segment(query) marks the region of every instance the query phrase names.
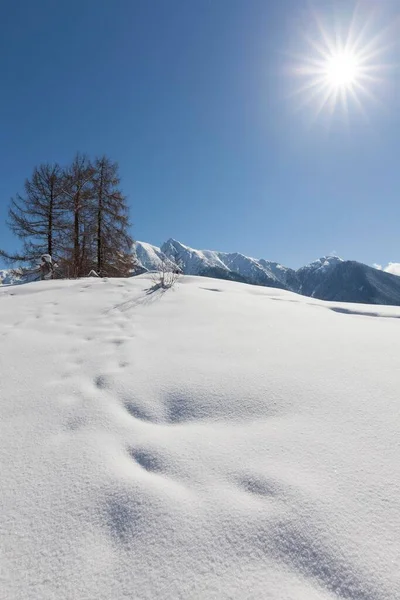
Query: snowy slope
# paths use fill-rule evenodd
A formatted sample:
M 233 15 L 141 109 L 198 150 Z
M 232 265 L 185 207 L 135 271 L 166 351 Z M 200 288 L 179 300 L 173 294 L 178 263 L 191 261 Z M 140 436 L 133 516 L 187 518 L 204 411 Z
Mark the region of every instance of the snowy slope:
M 192 249 L 172 240 L 170 240 L 160 248 L 139 241 L 134 243 L 134 250 L 139 266 L 144 271 L 150 271 L 159 269 L 162 262 L 169 264 L 175 269 L 177 268 L 185 274 L 196 275 L 247 282 L 246 278 L 231 271 L 222 262 L 213 251 L 200 251 Z
M 400 282 L 397 276 L 375 269 L 354 261 L 345 261 L 335 256 L 323 257 L 295 271 L 276 262 L 252 258 L 239 253 L 227 253 L 216 251 L 194 249 L 170 238 L 161 248 L 139 241 L 134 243 L 133 250 L 136 260 L 135 275 L 150 271 L 159 270 L 161 265 L 169 265 L 173 270 L 177 269 L 187 275 L 196 275 L 288 290 L 318 299 L 375 304 L 400 305 Z M 4 270 L 0 272 L 0 284 L 14 284 L 36 279 L 36 275 L 20 278 L 16 277 L 10 271 Z
M 202 275 L 217 272 L 221 278 L 227 278 L 228 274 L 236 274 L 245 282 L 254 284 L 279 286 L 285 288 L 289 273 L 296 272 L 283 266 L 278 263 L 262 259 L 258 260 L 239 253 L 229 253 L 207 250 L 197 250 L 183 244 L 171 238 L 159 248 L 143 242 L 135 242 L 134 248 L 139 264 L 147 270 L 157 269 L 162 259 L 168 259 L 175 264 L 179 264 L 186 275 Z
M 261 285 L 270 285 L 272 282 L 276 285 L 282 284 L 281 278 L 275 275 L 267 261 L 263 261 L 264 265 L 258 260 L 239 253 L 224 253 L 220 252 L 218 255 L 221 261 L 232 271 L 244 276 L 249 283 Z
M 147 275 L 125 280 L 90 280 L 41 282 L 0 289 L 0 520 L 0 597 L 9 600 L 190 600 L 395 600 L 400 597 L 400 489 L 399 402 L 400 308 L 326 303 L 279 290 L 195 277 L 183 277 L 175 288 L 164 293 L 150 290 L 151 278 Z
M 188 275 L 198 275 L 217 276 L 223 278 L 228 278 L 228 273 L 232 276 L 236 275 L 244 282 L 260 285 L 285 288 L 286 286 L 283 280 L 283 273 L 279 272 L 279 277 L 270 266 L 276 264 L 258 260 L 239 253 L 228 253 L 206 250 L 199 251 L 189 247 L 175 240 L 171 239 L 161 246 L 161 251 L 171 259 L 179 263 L 182 267 L 184 273 Z
M 208 268 L 217 268 L 228 271 L 230 270 L 219 257 L 217 252 L 206 250 L 196 250 L 185 245 L 173 239 L 170 239 L 162 245 L 161 249 L 163 253 L 176 262 L 182 263 L 185 274 L 192 275 L 197 275 Z
M 288 290 L 318 299 L 362 303 L 377 304 L 400 305 L 400 283 L 398 277 L 353 261 L 346 261 L 336 256 L 323 257 L 295 271 L 276 262 L 252 258 L 239 253 L 227 253 L 215 251 L 193 249 L 171 238 L 159 248 L 137 241 L 137 254 L 140 264 L 147 270 L 157 269 L 162 258 L 180 266 L 185 274 L 229 279 L 262 286 L 275 287 Z
M 167 264 L 172 264 L 163 252 L 157 247 L 148 243 L 138 241 L 134 243 L 134 253 L 139 264 L 142 267 L 147 271 L 151 271 L 159 269 L 163 261 L 166 261 Z

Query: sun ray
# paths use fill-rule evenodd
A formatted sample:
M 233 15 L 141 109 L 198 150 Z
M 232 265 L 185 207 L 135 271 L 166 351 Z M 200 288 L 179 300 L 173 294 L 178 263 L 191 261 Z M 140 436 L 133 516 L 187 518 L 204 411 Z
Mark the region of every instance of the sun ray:
M 333 52 L 335 49 L 334 43 L 331 37 L 325 29 L 321 20 L 316 13 L 314 17 L 322 42 L 321 45 L 322 51 L 321 53 L 323 57 L 327 50 Z
M 315 84 L 315 83 L 307 87 L 307 92 L 308 92 L 307 96 L 303 94 L 303 100 L 297 106 L 297 111 L 302 109 L 311 102 L 321 96 L 324 92 L 324 86 L 321 84 Z
M 378 101 L 374 94 L 372 94 L 368 88 L 364 85 L 362 83 L 356 82 L 354 86 L 358 90 L 359 94 L 362 94 L 367 97 L 370 101 L 374 102 L 378 102 Z M 357 95 L 357 92 L 354 88 L 352 91 L 354 95 Z
M 364 40 L 368 33 L 374 20 L 374 15 L 375 11 L 371 11 L 368 17 L 362 20 L 358 5 L 354 10 L 349 28 L 347 39 L 348 42 L 352 49 L 353 48 L 362 49 L 365 45 Z
M 289 97 L 298 97 L 304 95 L 309 92 L 313 92 L 317 87 L 319 92 L 323 89 L 324 89 L 323 81 L 313 80 L 309 80 L 301 86 L 293 90 L 289 95 Z
M 332 117 L 333 112 L 332 109 L 332 95 L 330 91 L 326 89 L 322 92 L 320 100 L 317 106 L 316 111 L 315 118 L 317 119 L 322 112 L 326 106 L 327 104 L 331 104 L 331 108 L 330 112 Z
M 369 122 L 369 119 L 366 111 L 365 108 L 358 95 L 352 90 L 350 93 L 353 101 L 357 107 L 358 110 L 362 116 L 365 120 L 365 121 Z
M 326 111 L 332 116 L 337 109 L 349 117 L 353 106 L 360 110 L 366 101 L 376 101 L 375 97 L 385 79 L 385 71 L 391 67 L 383 63 L 383 56 L 391 45 L 389 37 L 383 30 L 373 32 L 374 19 L 372 13 L 366 18 L 361 19 L 361 11 L 359 5 L 353 12 L 347 24 L 336 19 L 327 26 L 320 15 L 313 12 L 314 36 L 310 30 L 303 37 L 309 51 L 307 56 L 297 57 L 297 65 L 293 70 L 301 85 L 290 95 L 300 99 L 300 108 L 313 104 L 317 117 Z
M 338 91 L 340 91 L 341 103 L 345 116 L 348 117 L 349 115 L 349 103 L 348 105 L 349 94 L 347 93 L 346 92 L 344 88 L 342 88 Z

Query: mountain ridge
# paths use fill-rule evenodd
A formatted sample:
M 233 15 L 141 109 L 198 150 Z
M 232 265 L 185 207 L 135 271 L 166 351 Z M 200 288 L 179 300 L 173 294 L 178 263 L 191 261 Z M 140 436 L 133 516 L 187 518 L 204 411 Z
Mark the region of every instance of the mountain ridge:
M 169 269 L 177 270 L 186 275 L 200 276 L 286 290 L 305 296 L 328 301 L 338 301 L 365 304 L 375 304 L 400 306 L 400 277 L 356 261 L 344 260 L 337 256 L 324 256 L 296 270 L 285 266 L 275 261 L 250 257 L 238 252 L 227 252 L 194 249 L 170 237 L 160 248 L 146 242 L 136 241 L 133 247 L 137 265 L 134 275 L 160 269 L 163 264 Z M 0 273 L 0 283 L 9 285 L 28 282 L 29 278 L 18 278 L 14 271 L 3 269 Z
M 400 305 L 400 277 L 377 269 L 356 261 L 346 260 L 332 255 L 324 256 L 296 270 L 285 266 L 275 261 L 270 261 L 263 258 L 257 259 L 237 252 L 229 253 L 218 251 L 194 249 L 170 237 L 160 248 L 144 242 L 135 241 L 134 250 L 140 267 L 146 270 L 156 270 L 163 260 L 181 270 L 183 274 L 228 279 L 256 285 L 279 288 L 323 300 L 340 300 L 346 302 L 373 304 Z

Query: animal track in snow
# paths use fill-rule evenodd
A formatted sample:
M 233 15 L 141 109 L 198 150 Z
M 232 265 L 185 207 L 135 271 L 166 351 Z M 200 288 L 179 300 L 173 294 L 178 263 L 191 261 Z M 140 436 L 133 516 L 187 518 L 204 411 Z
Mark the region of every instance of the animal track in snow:
M 142 421 L 148 421 L 160 424 L 172 425 L 206 419 L 208 415 L 206 408 L 199 404 L 196 405 L 193 399 L 188 399 L 183 395 L 173 393 L 167 396 L 164 402 L 164 414 L 160 413 L 156 415 L 150 415 L 148 411 L 137 402 L 129 399 L 124 402 L 124 406 L 131 416 Z
M 141 467 L 147 471 L 152 472 L 162 472 L 165 467 L 161 458 L 149 451 L 144 449 L 129 448 L 129 454 Z
M 173 392 L 175 393 L 168 394 L 165 400 L 166 414 L 166 421 L 171 424 L 175 424 L 190 421 L 203 420 L 207 418 L 208 414 L 207 408 L 198 401 L 197 402 L 192 398 L 188 399 L 185 395 Z
M 111 387 L 111 383 L 108 378 L 104 375 L 97 375 L 99 376 L 95 377 L 94 382 L 95 386 L 100 389 L 108 389 Z
M 110 340 L 112 344 L 113 344 L 118 347 L 122 345 L 126 342 L 126 340 L 122 338 L 114 338 Z
M 345 561 L 341 552 L 336 551 L 332 548 L 328 548 L 320 537 L 317 531 L 313 532 L 310 527 L 302 526 L 294 522 L 281 522 L 265 537 L 271 544 L 271 532 L 273 545 L 266 550 L 269 554 L 271 549 L 279 558 L 283 562 L 303 576 L 314 579 L 319 585 L 335 595 L 338 599 L 349 600 L 377 600 L 381 598 L 386 598 L 390 596 L 372 589 L 365 574 L 359 574 L 355 565 Z M 259 535 L 260 542 L 263 536 Z
M 111 534 L 115 541 L 123 544 L 127 544 L 141 532 L 146 525 L 146 511 L 140 502 L 136 497 L 132 497 L 125 492 L 118 493 L 114 492 L 112 496 L 106 501 L 106 521 L 110 530 Z
M 280 495 L 279 489 L 275 483 L 267 480 L 259 476 L 246 475 L 246 476 L 239 478 L 239 485 L 246 491 L 256 496 L 269 497 L 275 497 Z
M 84 417 L 79 416 L 75 416 L 68 419 L 66 425 L 66 429 L 71 431 L 75 431 L 80 429 L 84 427 L 87 423 L 87 419 Z
M 152 419 L 145 410 L 136 404 L 132 401 L 126 401 L 124 404 L 125 408 L 130 415 L 138 420 L 150 422 Z

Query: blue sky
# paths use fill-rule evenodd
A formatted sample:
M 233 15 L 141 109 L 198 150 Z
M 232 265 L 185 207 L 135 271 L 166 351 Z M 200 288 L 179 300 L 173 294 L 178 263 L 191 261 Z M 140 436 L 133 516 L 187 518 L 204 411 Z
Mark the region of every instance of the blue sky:
M 9 198 L 23 189 L 24 180 L 40 162 L 69 162 L 77 150 L 94 155 L 105 153 L 119 162 L 124 192 L 129 196 L 134 237 L 158 245 L 171 236 L 193 247 L 233 251 L 274 260 L 295 268 L 329 252 L 371 264 L 400 261 L 400 199 L 399 172 L 400 143 L 399 48 L 394 44 L 399 35 L 400 3 L 390 0 L 380 3 L 364 1 L 354 17 L 353 30 L 364 30 L 361 47 L 380 35 L 374 46 L 382 51 L 368 61 L 387 65 L 372 72 L 382 80 L 368 82 L 366 88 L 372 99 L 363 94 L 358 104 L 350 98 L 347 114 L 338 102 L 331 115 L 326 107 L 317 115 L 319 98 L 295 93 L 304 82 L 297 68 L 317 54 L 305 36 L 319 43 L 318 19 L 331 39 L 339 27 L 345 32 L 355 4 L 344 2 L 289 0 L 106 0 L 2 0 L 0 11 L 0 246 L 10 251 L 19 247 L 5 225 Z

